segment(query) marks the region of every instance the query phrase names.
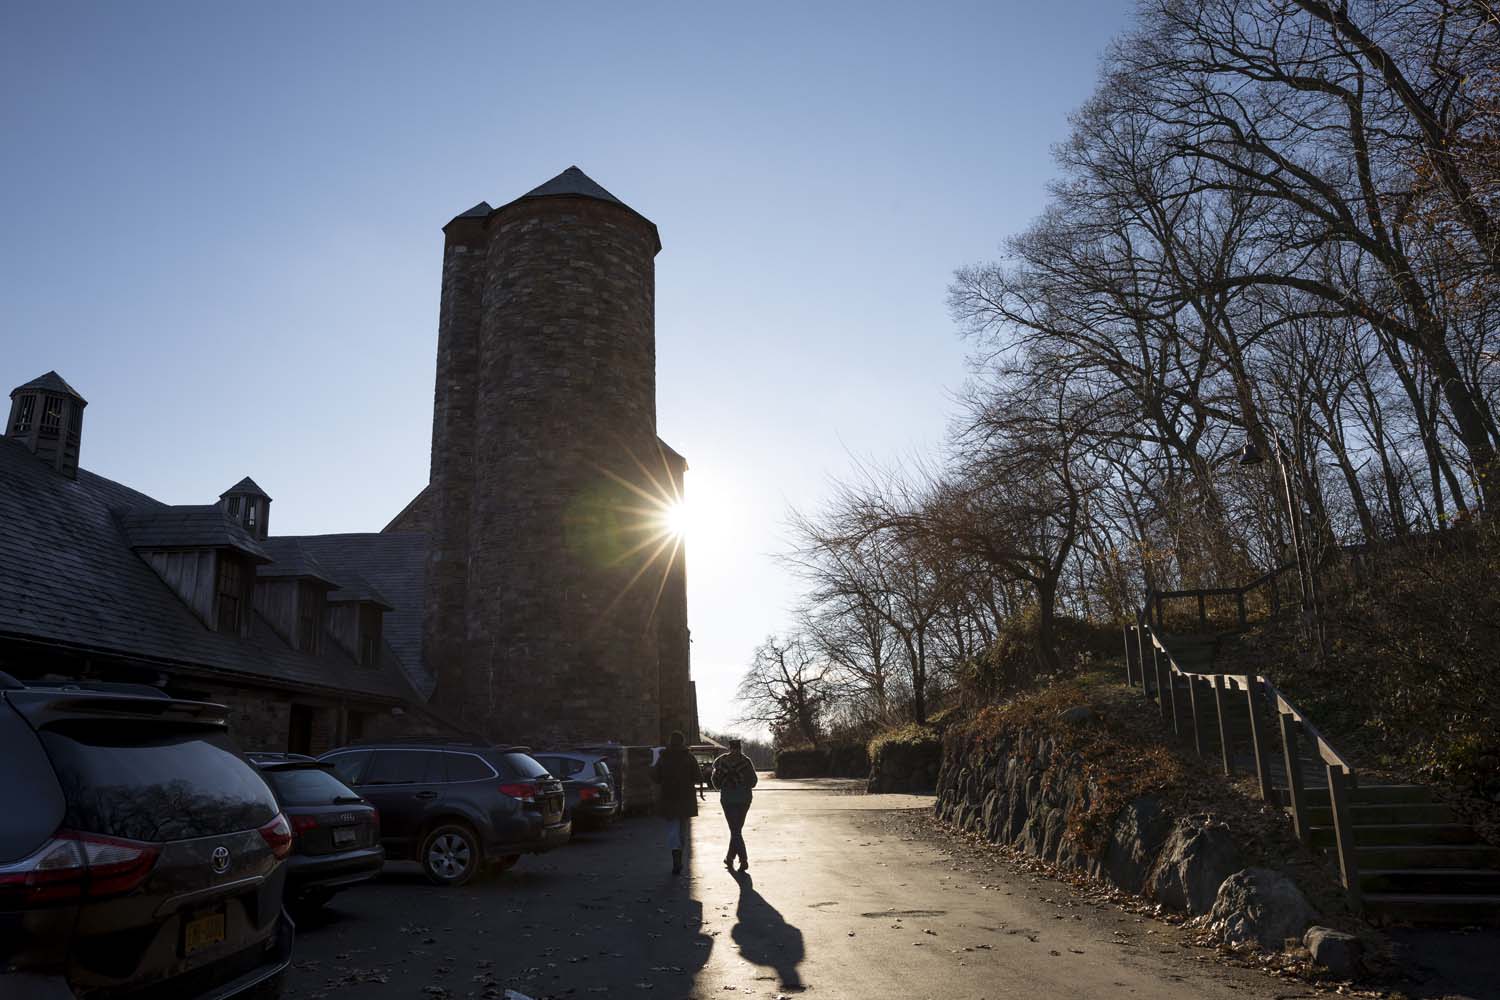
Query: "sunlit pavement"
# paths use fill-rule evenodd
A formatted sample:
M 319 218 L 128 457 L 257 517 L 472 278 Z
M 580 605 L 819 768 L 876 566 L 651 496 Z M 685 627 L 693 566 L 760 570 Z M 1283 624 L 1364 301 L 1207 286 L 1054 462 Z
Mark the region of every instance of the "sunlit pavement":
M 690 875 L 673 878 L 660 821 L 634 818 L 458 891 L 428 887 L 413 866 L 394 866 L 378 883 L 338 896 L 321 919 L 302 921 L 288 994 L 294 997 L 502 997 L 508 988 L 530 997 L 773 997 L 798 993 L 831 998 L 935 998 L 1268 997 L 1286 993 L 1286 987 L 1258 973 L 1218 966 L 1201 950 L 1182 947 L 1173 929 L 1073 897 L 1066 886 L 1013 871 L 1000 862 L 971 862 L 946 838 L 931 836 L 920 820 L 932 803 L 927 797 L 856 795 L 857 782 L 762 780 L 746 827 L 751 877 L 733 877 L 721 866 L 728 834 L 713 794 L 694 820 Z

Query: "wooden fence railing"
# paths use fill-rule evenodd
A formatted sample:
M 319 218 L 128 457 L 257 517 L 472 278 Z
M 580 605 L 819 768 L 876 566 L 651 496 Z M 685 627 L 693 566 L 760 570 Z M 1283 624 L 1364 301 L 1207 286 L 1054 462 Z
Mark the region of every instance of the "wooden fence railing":
M 1282 600 L 1280 577 L 1296 566 L 1283 565 L 1243 585 L 1235 587 L 1168 591 L 1151 591 L 1147 596 L 1145 612 L 1146 619 L 1158 628 L 1163 628 L 1169 602 L 1195 602 L 1198 627 L 1206 632 L 1210 625 L 1210 601 L 1233 599 L 1235 614 L 1234 621 L 1239 629 L 1247 628 L 1251 618 L 1249 603 L 1252 596 L 1263 596 L 1267 613 L 1264 621 L 1280 616 Z
M 1205 756 L 1209 725 L 1217 725 L 1222 768 L 1227 777 L 1235 774 L 1233 743 L 1229 720 L 1239 699 L 1248 717 L 1249 751 L 1263 801 L 1280 802 L 1274 782 L 1279 772 L 1286 782 L 1285 799 L 1298 840 L 1310 844 L 1312 825 L 1302 747 L 1304 741 L 1323 768 L 1322 777 L 1326 782 L 1341 881 L 1355 909 L 1360 905 L 1359 880 L 1349 808 L 1352 790 L 1358 787 L 1356 770 L 1296 705 L 1265 676 L 1184 671 L 1143 610 L 1136 625 L 1125 627 L 1126 684 L 1139 687 L 1158 706 L 1165 722 L 1180 736 L 1190 735 L 1197 755 Z M 1281 753 L 1275 761 L 1272 734 L 1267 732 L 1263 705 L 1273 710 Z M 1275 578 L 1278 571 L 1234 591 L 1242 592 Z M 1192 596 L 1191 591 L 1169 596 Z

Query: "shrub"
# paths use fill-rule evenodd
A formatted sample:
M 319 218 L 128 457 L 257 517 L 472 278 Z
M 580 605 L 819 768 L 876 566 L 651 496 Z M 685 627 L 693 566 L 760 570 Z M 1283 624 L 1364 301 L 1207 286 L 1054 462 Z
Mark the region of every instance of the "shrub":
M 1028 605 L 1009 618 L 994 642 L 976 658 L 960 666 L 958 673 L 962 700 L 968 707 L 977 708 L 999 702 L 1038 684 L 1057 679 L 1044 672 L 1037 653 L 1037 638 L 1041 611 L 1034 605 Z M 1121 643 L 1119 624 L 1089 621 L 1059 614 L 1054 620 L 1055 646 L 1065 677 L 1090 669 L 1102 659 L 1119 655 Z
M 921 725 L 914 723 L 907 724 L 878 734 L 868 743 L 868 755 L 871 760 L 875 760 L 888 745 L 896 745 L 913 748 L 938 744 L 942 738 L 938 729 L 931 725 Z
M 778 751 L 775 760 L 775 775 L 782 778 L 863 777 L 869 773 L 869 761 L 864 744 L 841 742 L 827 744 L 818 748 L 786 748 Z

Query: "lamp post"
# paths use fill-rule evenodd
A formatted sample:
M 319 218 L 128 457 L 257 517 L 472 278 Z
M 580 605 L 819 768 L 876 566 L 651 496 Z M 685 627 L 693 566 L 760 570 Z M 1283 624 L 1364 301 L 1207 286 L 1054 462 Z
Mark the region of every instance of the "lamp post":
M 1298 573 L 1299 589 L 1304 623 L 1314 637 L 1321 639 L 1317 621 L 1315 586 L 1310 554 L 1307 549 L 1301 514 L 1301 506 L 1295 499 L 1279 436 L 1271 429 L 1272 454 L 1280 480 L 1280 492 L 1286 504 Z M 1239 464 L 1243 466 L 1256 465 L 1264 461 L 1264 457 L 1253 441 L 1248 441 L 1240 451 Z

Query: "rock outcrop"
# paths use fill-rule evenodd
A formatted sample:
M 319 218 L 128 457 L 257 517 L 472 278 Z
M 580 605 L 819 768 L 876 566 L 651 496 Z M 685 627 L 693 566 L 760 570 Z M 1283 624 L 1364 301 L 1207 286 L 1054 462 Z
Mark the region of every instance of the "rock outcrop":
M 1224 879 L 1220 886 L 1210 914 L 1210 926 L 1230 946 L 1252 945 L 1262 949 L 1281 949 L 1288 940 L 1301 940 L 1304 932 L 1316 915 L 1295 883 L 1284 875 L 1270 869 L 1253 867 L 1235 873 Z
M 1325 967 L 1335 976 L 1352 977 L 1363 970 L 1363 944 L 1357 936 L 1322 926 L 1313 926 L 1306 931 L 1302 941 L 1316 963 Z
M 1178 820 L 1163 846 L 1148 884 L 1149 895 L 1170 908 L 1196 915 L 1208 913 L 1213 907 L 1221 885 L 1230 875 L 1244 867 L 1244 862 L 1227 829 L 1205 817 L 1189 817 Z

